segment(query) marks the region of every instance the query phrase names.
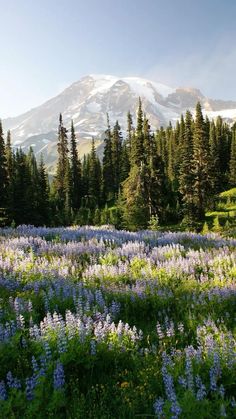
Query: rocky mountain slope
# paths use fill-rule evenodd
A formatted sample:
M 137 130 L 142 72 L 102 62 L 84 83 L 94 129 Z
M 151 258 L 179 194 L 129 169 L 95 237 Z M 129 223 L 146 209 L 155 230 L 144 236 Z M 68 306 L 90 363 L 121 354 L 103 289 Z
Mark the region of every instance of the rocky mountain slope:
M 89 151 L 92 136 L 97 139 L 97 145 L 101 145 L 106 125 L 106 113 L 109 114 L 111 125 L 118 119 L 123 131 L 126 131 L 126 117 L 128 110 L 135 116 L 139 95 L 143 103 L 143 108 L 149 119 L 152 128 L 155 129 L 162 125 L 167 125 L 170 120 L 173 124 L 187 109 L 194 110 L 197 101 L 201 101 L 204 111 L 212 118 L 220 115 L 229 121 L 236 121 L 236 102 L 207 99 L 199 90 L 191 88 L 172 88 L 163 84 L 136 77 L 121 78 L 108 75 L 89 75 L 72 84 L 60 94 L 41 105 L 19 116 L 3 120 L 4 130 L 10 129 L 12 133 L 12 141 L 15 146 L 20 146 L 25 149 L 32 145 L 37 156 L 43 151 L 48 166 L 53 167 L 56 159 L 57 149 L 56 151 L 58 119 L 59 113 L 62 113 L 64 123 L 69 129 L 71 119 L 73 119 L 78 141 L 78 147 L 81 155 Z

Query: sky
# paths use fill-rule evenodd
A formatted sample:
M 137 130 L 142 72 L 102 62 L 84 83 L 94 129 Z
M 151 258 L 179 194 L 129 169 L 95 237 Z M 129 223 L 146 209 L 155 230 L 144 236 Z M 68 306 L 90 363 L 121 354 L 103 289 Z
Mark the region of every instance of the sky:
M 164 83 L 174 87 L 186 86 L 199 88 L 205 96 L 217 99 L 236 100 L 236 0 L 230 0 L 34 0 L 0 0 L 0 118 L 18 115 L 40 104 L 59 93 L 72 83 L 89 74 L 109 74 L 119 76 L 137 76 Z

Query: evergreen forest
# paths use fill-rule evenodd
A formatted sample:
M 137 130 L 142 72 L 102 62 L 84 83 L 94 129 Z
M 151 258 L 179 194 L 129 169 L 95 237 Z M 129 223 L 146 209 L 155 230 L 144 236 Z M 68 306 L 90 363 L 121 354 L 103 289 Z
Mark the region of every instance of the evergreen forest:
M 38 161 L 31 147 L 28 152 L 12 147 L 10 130 L 5 135 L 0 122 L 0 225 L 4 226 L 25 224 L 55 226 L 76 224 L 83 225 L 98 225 L 111 224 L 119 229 L 123 228 L 133 231 L 142 229 L 181 225 L 185 228 L 200 229 L 204 223 L 206 211 L 214 211 L 216 207 L 217 197 L 221 192 L 236 186 L 236 124 L 230 125 L 219 116 L 215 121 L 203 115 L 200 103 L 196 104 L 195 117 L 188 110 L 174 126 L 161 127 L 154 132 L 142 108 L 142 102 L 139 98 L 135 127 L 133 116 L 128 111 L 126 135 L 122 132 L 118 120 L 112 128 L 107 114 L 107 128 L 105 134 L 103 158 L 99 159 L 96 152 L 96 140 L 91 139 L 91 152 L 81 160 L 78 155 L 76 135 L 72 120 L 70 128 L 63 126 L 62 114 L 59 116 L 58 137 L 58 158 L 54 176 L 49 178 L 42 154 Z

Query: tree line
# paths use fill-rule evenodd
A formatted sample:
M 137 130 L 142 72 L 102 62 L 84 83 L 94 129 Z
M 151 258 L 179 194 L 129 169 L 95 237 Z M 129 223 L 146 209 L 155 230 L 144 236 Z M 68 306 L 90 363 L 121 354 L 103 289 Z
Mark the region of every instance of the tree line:
M 132 230 L 146 228 L 154 223 L 167 224 L 183 222 L 187 226 L 193 227 L 204 219 L 206 209 L 214 209 L 217 195 L 223 190 L 236 186 L 236 124 L 231 126 L 219 117 L 214 122 L 203 116 L 200 102 L 196 106 L 195 117 L 188 110 L 174 126 L 162 127 L 155 132 L 152 131 L 148 120 L 143 111 L 141 99 L 139 101 L 135 127 L 132 115 L 128 111 L 127 118 L 127 132 L 124 139 L 118 120 L 111 128 L 108 114 L 103 156 L 100 160 L 96 153 L 95 142 L 92 138 L 91 151 L 81 160 L 78 155 L 76 134 L 72 120 L 69 133 L 63 122 L 61 114 L 59 118 L 57 151 L 58 155 L 55 175 L 50 183 L 43 158 L 37 161 L 32 148 L 26 153 L 21 149 L 13 149 L 11 143 L 11 132 L 7 132 L 5 141 L 2 126 L 0 121 L 0 225 L 6 225 L 27 223 L 37 225 L 102 224 L 113 223 L 119 228 L 124 227 Z

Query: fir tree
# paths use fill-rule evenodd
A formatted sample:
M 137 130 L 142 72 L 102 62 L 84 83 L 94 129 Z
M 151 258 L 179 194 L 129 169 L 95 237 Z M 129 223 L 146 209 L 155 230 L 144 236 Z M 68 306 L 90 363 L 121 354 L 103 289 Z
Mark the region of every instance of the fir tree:
M 108 113 L 107 116 L 107 129 L 105 133 L 105 138 L 104 143 L 105 143 L 103 159 L 103 198 L 105 202 L 108 201 L 112 200 L 114 196 L 113 175 L 114 171 L 113 166 L 113 158 L 112 141 L 112 137 Z
M 30 147 L 28 154 L 26 157 L 26 163 L 28 167 L 29 179 L 29 183 L 27 192 L 30 196 L 31 197 L 30 201 L 31 223 L 35 225 L 39 225 L 40 223 L 40 219 L 38 212 L 39 190 L 38 185 L 39 182 L 38 171 L 37 163 L 32 147 Z
M 8 129 L 7 135 L 7 139 L 5 148 L 6 158 L 7 173 L 9 181 L 13 176 L 13 169 L 14 161 L 12 149 L 11 142 L 11 134 L 9 130 Z
M 38 170 L 38 186 L 39 190 L 38 197 L 38 211 L 40 219 L 40 224 L 42 225 L 43 224 L 47 225 L 50 221 L 50 212 L 49 191 L 49 186 L 48 177 L 46 171 L 46 169 L 43 158 L 43 156 L 41 153 L 40 160 Z
M 144 115 L 143 128 L 143 138 L 144 156 L 144 163 L 147 164 L 149 163 L 150 159 L 153 154 L 154 150 L 154 140 L 153 136 L 150 132 L 150 128 L 149 122 L 146 116 L 147 115 Z
M 161 158 L 164 163 L 165 167 L 165 172 L 167 176 L 168 158 L 168 149 L 166 137 L 166 132 L 162 126 L 157 132 L 156 135 L 156 141 L 157 153 Z
M 68 158 L 66 162 L 65 177 L 65 181 L 64 183 L 65 187 L 64 191 L 65 195 L 64 208 L 65 219 L 65 223 L 69 225 L 71 222 L 73 213 L 72 204 L 72 198 L 71 194 L 72 188 L 72 177 L 70 163 Z
M 175 133 L 172 129 L 168 131 L 168 157 L 167 174 L 169 181 L 171 184 L 173 190 L 173 187 L 175 179 L 175 173 L 176 153 L 176 137 Z
M 220 175 L 220 191 L 224 190 L 227 186 L 229 167 L 230 153 L 231 133 L 227 125 L 225 124 L 220 116 L 218 116 L 216 122 L 216 139 L 217 145 L 219 149 L 220 161 L 219 169 Z
M 9 130 L 7 133 L 7 140 L 5 149 L 6 153 L 6 157 L 7 177 L 7 200 L 8 214 L 8 218 L 13 221 L 14 201 L 14 177 L 15 173 L 14 160 L 14 155 L 12 150 L 11 141 L 11 134 Z
M 121 183 L 128 177 L 130 170 L 130 159 L 129 150 L 127 145 L 126 140 L 125 140 L 122 146 L 121 152 L 120 171 L 120 183 Z
M 80 206 L 81 202 L 82 191 L 81 178 L 81 164 L 80 160 L 78 156 L 76 141 L 76 139 L 73 122 L 72 120 L 71 125 L 71 140 L 70 145 L 71 159 L 70 157 L 71 165 L 71 205 L 73 209 L 74 210 L 78 210 Z
M 220 186 L 221 180 L 220 178 L 221 176 L 219 168 L 220 168 L 220 164 L 219 145 L 217 141 L 216 133 L 216 129 L 214 121 L 210 121 L 209 138 L 209 149 L 210 153 L 209 160 L 210 164 L 209 165 L 209 176 L 211 188 L 211 191 L 209 191 L 213 197 L 217 195 L 220 191 L 221 190 Z
M 34 200 L 31 195 L 32 191 L 32 187 L 31 176 L 28 161 L 26 156 L 21 149 L 16 151 L 15 162 L 15 167 L 14 190 L 14 207 L 13 218 L 17 224 L 33 224 L 34 220 L 34 213 L 32 212 L 33 208 Z
M 121 206 L 123 222 L 126 228 L 133 230 L 146 228 L 149 218 L 148 203 L 145 194 L 145 179 L 144 168 L 142 164 L 139 166 L 135 165 L 132 167 L 128 178 L 123 182 L 122 187 L 123 191 L 122 196 L 122 202 Z
M 165 209 L 167 202 L 166 203 L 167 197 L 167 183 L 165 174 L 164 169 L 164 165 L 162 160 L 160 156 L 155 153 L 153 153 L 150 157 L 146 171 L 146 191 L 145 195 L 148 203 L 149 215 L 149 220 L 153 216 L 158 217 L 159 220 L 164 221 L 165 217 Z
M 100 204 L 100 192 L 101 168 L 99 160 L 96 155 L 95 142 L 93 137 L 92 139 L 92 145 L 90 154 L 89 175 L 89 188 L 90 208 L 94 208 Z
M 229 167 L 230 172 L 229 173 L 229 180 L 230 186 L 235 187 L 236 185 L 236 129 L 235 125 L 232 131 L 232 132 L 231 151 Z
M 117 120 L 116 123 L 113 129 L 112 138 L 112 158 L 113 178 L 113 183 L 112 181 L 115 198 L 116 196 L 117 198 L 119 189 L 121 173 L 121 160 L 122 140 L 122 135 L 120 130 L 120 126 Z
M 142 103 L 140 97 L 139 99 L 139 103 L 137 113 L 137 124 L 136 131 L 135 135 L 132 140 L 131 157 L 131 167 L 135 165 L 141 166 L 141 163 L 144 163 L 144 144 L 143 123 L 143 118 Z
M 69 154 L 68 146 L 67 133 L 67 129 L 63 125 L 62 116 L 61 113 L 59 118 L 58 139 L 58 159 L 56 172 L 56 176 L 54 181 L 55 183 L 54 189 L 56 193 L 56 198 L 59 211 L 64 211 L 66 202 L 66 194 L 68 190 L 68 169 L 69 159 L 68 152 Z
M 7 167 L 6 154 L 5 145 L 1 120 L 0 121 L 0 225 L 2 224 L 4 225 L 7 221 L 7 206 L 8 190 L 7 192 L 8 180 Z
M 127 152 L 130 160 L 131 156 L 132 145 L 134 134 L 133 119 L 131 114 L 130 111 L 128 111 L 127 116 L 127 136 L 126 140 Z
M 209 193 L 210 184 L 209 177 L 209 150 L 208 143 L 206 138 L 206 134 L 203 115 L 202 114 L 201 105 L 199 102 L 196 106 L 196 112 L 194 128 L 193 143 L 193 161 L 194 167 L 193 171 L 194 177 L 193 189 L 194 195 L 194 202 L 196 210 L 196 218 L 200 221 L 204 216 L 205 210 L 207 206 L 209 198 L 210 198 Z
M 186 113 L 185 125 L 184 136 L 181 148 L 181 162 L 180 167 L 179 186 L 179 190 L 182 197 L 185 217 L 190 221 L 195 217 L 194 192 L 194 184 L 195 176 L 194 178 L 193 145 L 193 122 L 191 113 L 188 110 Z

